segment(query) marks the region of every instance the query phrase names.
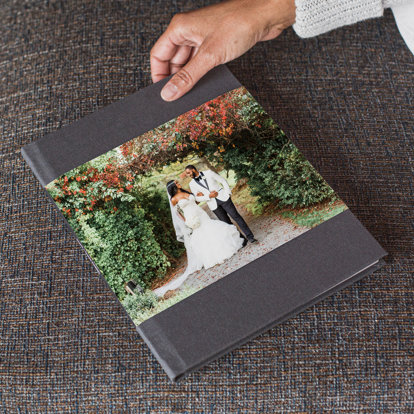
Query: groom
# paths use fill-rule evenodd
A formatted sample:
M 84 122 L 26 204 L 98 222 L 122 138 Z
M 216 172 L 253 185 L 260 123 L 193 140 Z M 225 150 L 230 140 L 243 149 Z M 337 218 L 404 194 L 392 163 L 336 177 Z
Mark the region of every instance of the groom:
M 229 224 L 232 224 L 230 217 L 236 222 L 245 236 L 241 235 L 245 240 L 244 246 L 247 242 L 246 239 L 251 243 L 257 242 L 252 232 L 245 221 L 239 213 L 231 199 L 231 190 L 226 180 L 218 174 L 210 170 L 203 171 L 198 171 L 196 167 L 192 165 L 188 165 L 185 169 L 185 174 L 192 179 L 189 185 L 192 192 L 198 202 L 206 201 L 209 208 L 214 212 L 218 219 Z

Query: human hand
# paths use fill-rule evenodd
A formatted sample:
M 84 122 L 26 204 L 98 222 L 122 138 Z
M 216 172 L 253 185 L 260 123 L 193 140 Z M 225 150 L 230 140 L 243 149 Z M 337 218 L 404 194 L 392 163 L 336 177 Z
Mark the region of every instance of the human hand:
M 216 66 L 226 63 L 240 56 L 260 41 L 265 41 L 275 38 L 286 28 L 293 24 L 295 20 L 295 5 L 294 0 L 228 0 L 220 3 L 211 5 L 197 10 L 174 15 L 168 27 L 151 49 L 150 56 L 152 80 L 156 82 L 170 75 L 175 74 L 163 88 L 160 96 L 168 102 L 177 99 L 186 93 L 210 70 Z
M 209 197 L 212 198 L 216 198 L 218 196 L 218 192 L 216 191 L 212 191 L 211 193 L 210 191 Z
M 197 197 L 202 197 L 203 195 L 203 193 L 202 192 L 198 192 L 197 195 Z

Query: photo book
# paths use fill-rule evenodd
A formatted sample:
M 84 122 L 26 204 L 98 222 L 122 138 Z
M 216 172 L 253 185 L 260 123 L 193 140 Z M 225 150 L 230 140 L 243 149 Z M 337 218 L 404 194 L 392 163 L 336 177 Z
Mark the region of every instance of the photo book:
M 223 64 L 204 76 L 194 89 L 176 101 L 164 102 L 159 93 L 170 77 L 158 82 L 23 147 L 22 155 L 66 223 L 131 319 L 131 329 L 135 327 L 173 383 L 380 267 L 386 253 L 311 164 L 247 90 Z

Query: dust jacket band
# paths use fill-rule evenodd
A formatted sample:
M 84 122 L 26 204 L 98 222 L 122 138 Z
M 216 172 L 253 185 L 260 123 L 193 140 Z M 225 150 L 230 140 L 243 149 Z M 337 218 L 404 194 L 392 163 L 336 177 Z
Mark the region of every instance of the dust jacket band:
M 379 261 L 386 253 L 371 235 L 355 217 L 349 209 L 334 217 L 199 291 L 173 306 L 138 325 L 138 330 L 167 373 L 171 381 L 175 382 L 197 369 L 319 301 L 358 279 L 373 272 L 379 265 Z
M 175 102 L 165 102 L 160 95 L 161 89 L 171 76 L 140 90 L 121 100 L 105 107 L 28 145 L 22 148 L 22 154 L 40 182 L 44 186 L 68 171 L 160 125 L 216 97 L 241 86 L 239 82 L 225 65 L 220 65 L 206 74 L 191 91 Z

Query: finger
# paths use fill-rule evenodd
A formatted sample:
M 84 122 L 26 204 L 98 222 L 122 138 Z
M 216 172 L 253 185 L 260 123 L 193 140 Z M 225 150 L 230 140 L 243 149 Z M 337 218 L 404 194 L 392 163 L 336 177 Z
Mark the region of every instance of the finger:
M 178 47 L 170 38 L 167 32 L 164 32 L 151 49 L 150 54 L 150 59 L 151 73 L 152 79 L 154 83 L 170 75 L 170 60 L 173 58 L 177 51 Z
M 189 53 L 184 60 L 184 54 L 182 59 L 183 63 L 177 64 L 179 63 L 172 63 L 173 60 L 175 62 L 177 54 L 174 57 L 170 63 L 170 74 L 173 74 L 178 72 L 197 52 L 199 48 L 200 47 L 194 47 L 188 46 L 189 48 Z
M 170 73 L 172 74 L 178 72 L 188 61 L 191 55 L 193 47 L 189 46 L 179 46 L 176 53 L 172 58 L 169 63 L 170 63 Z
M 194 46 L 192 49 L 188 60 L 192 59 L 198 52 L 200 48 L 199 46 Z
M 179 98 L 186 93 L 211 69 L 220 63 L 214 53 L 208 52 L 208 48 L 202 45 L 194 56 L 189 60 L 187 64 L 178 71 L 163 88 L 161 92 L 161 97 L 168 102 Z

